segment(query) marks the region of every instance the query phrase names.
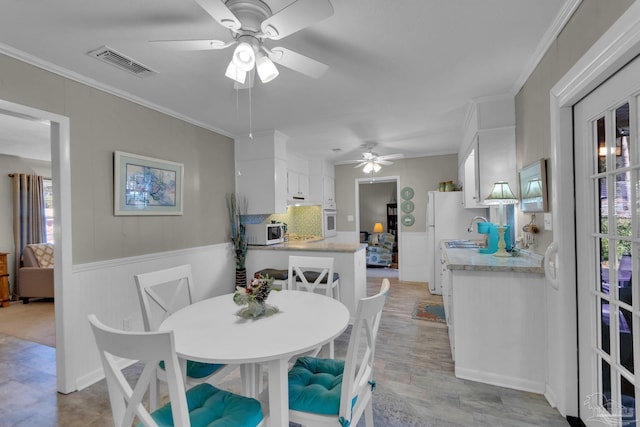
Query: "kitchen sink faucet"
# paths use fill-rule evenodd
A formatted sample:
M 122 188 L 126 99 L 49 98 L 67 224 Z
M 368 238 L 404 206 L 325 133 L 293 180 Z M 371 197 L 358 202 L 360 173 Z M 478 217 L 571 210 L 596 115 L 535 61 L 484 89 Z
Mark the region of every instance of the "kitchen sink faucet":
M 473 226 L 474 222 L 478 220 L 482 220 L 484 222 L 490 222 L 484 217 L 480 216 L 476 216 L 472 218 L 467 230 L 470 233 L 474 232 L 473 231 Z

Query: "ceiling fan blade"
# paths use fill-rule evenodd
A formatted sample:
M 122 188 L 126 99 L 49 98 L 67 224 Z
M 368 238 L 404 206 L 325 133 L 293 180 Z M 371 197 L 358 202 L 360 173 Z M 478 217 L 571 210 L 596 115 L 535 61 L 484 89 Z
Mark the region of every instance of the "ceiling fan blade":
M 313 78 L 320 78 L 329 68 L 327 65 L 313 59 L 282 47 L 275 47 L 275 48 L 268 50 L 268 57 L 274 62 L 288 68 L 306 75 Z
M 397 153 L 399 154 L 394 154 L 388 155 L 378 156 L 378 159 L 383 160 L 389 160 L 403 158 L 404 156 L 404 154 Z
M 366 161 L 362 161 L 364 162 L 361 162 L 355 165 L 354 168 L 359 168 L 367 164 L 368 162 Z
M 363 153 L 362 154 L 364 159 L 369 160 L 373 159 L 373 158 L 377 157 L 377 155 L 371 152 L 365 152 Z
M 389 165 L 393 164 L 393 162 L 386 160 L 378 158 L 379 159 L 374 160 L 374 163 L 377 163 L 381 165 Z
M 210 50 L 219 50 L 224 49 L 236 43 L 236 41 L 225 42 L 220 40 L 151 40 L 150 42 L 167 48 L 187 51 Z
M 208 14 L 222 26 L 231 30 L 236 31 L 241 28 L 241 23 L 233 13 L 227 7 L 222 0 L 195 0 Z
M 333 15 L 334 11 L 332 6 L 329 0 L 298 0 L 270 17 L 264 20 L 261 25 L 262 32 L 270 39 L 279 40 L 287 36 L 311 25 Z
M 353 164 L 357 163 L 361 163 L 364 161 L 361 159 L 357 160 L 347 160 L 337 161 L 333 164 L 340 165 Z

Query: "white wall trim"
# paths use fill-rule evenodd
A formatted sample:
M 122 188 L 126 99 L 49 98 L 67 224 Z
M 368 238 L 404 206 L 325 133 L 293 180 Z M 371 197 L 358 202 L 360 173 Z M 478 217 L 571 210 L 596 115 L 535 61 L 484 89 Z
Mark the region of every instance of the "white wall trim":
M 576 276 L 575 239 L 573 147 L 572 106 L 607 79 L 633 58 L 640 53 L 640 2 L 634 2 L 629 8 L 569 71 L 558 82 L 550 91 L 551 165 L 553 180 L 551 185 L 552 217 L 554 229 L 554 240 L 559 245 L 556 275 L 561 286 L 557 291 L 546 285 L 549 319 L 562 319 L 561 324 L 548 324 L 549 342 L 548 364 L 561 364 L 559 371 L 565 374 L 560 378 L 549 378 L 545 395 L 557 397 L 557 407 L 562 415 L 578 416 L 580 411 L 577 368 Z
M 491 373 L 484 371 L 455 366 L 455 376 L 458 378 L 466 379 L 494 385 L 504 387 L 541 394 L 544 390 L 545 386 L 543 382 L 522 379 L 522 378 L 513 377 Z
M 514 83 L 511 89 L 510 93 L 515 96 L 533 72 L 551 45 L 556 39 L 579 6 L 583 0 L 568 0 L 552 24 L 545 33 L 537 47 L 535 52 L 531 57 L 527 65 L 520 76 Z

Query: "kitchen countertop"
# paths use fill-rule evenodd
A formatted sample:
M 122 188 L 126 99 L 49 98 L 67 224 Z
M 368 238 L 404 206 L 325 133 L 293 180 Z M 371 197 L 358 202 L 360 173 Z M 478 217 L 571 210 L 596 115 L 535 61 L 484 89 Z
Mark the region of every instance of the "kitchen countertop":
M 496 257 L 491 254 L 487 254 L 479 253 L 477 248 L 448 248 L 445 244 L 446 240 L 442 245 L 445 263 L 448 270 L 498 271 L 544 274 L 543 256 L 520 249 L 519 256 L 511 257 Z
M 310 239 L 312 240 L 292 241 L 279 244 L 263 246 L 249 246 L 249 250 L 293 251 L 306 251 L 329 252 L 339 252 L 352 253 L 357 252 L 366 248 L 367 244 L 355 243 L 337 243 L 325 241 L 324 239 Z

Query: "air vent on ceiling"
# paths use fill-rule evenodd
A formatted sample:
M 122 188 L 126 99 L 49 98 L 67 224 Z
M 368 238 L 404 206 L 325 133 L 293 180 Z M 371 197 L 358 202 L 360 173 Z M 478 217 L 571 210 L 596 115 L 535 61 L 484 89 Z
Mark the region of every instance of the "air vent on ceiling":
M 115 66 L 121 69 L 131 73 L 141 78 L 150 76 L 157 73 L 157 72 L 149 68 L 106 46 L 102 46 L 87 53 L 89 55 L 97 59 Z

